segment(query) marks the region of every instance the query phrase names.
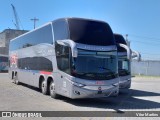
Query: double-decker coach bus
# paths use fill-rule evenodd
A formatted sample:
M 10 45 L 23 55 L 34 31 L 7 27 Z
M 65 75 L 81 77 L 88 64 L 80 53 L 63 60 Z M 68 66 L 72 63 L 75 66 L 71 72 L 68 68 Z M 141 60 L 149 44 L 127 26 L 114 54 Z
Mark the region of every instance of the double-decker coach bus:
M 41 27 L 20 36 L 12 40 L 11 40 L 9 49 L 10 63 L 9 74 L 14 83 L 18 84 L 20 82 L 36 87 L 40 88 L 43 94 L 50 94 L 52 98 L 56 98 L 60 95 L 75 99 L 76 98 L 86 98 L 103 97 L 114 96 L 118 94 L 119 90 L 119 83 L 117 63 L 118 63 L 117 54 L 117 48 L 114 37 L 113 33 L 110 27 L 106 22 L 94 20 L 78 18 L 63 18 L 51 22 Z
M 6 55 L 0 54 L 0 72 L 7 72 L 8 70 L 8 55 Z
M 118 71 L 120 80 L 119 85 L 120 90 L 122 88 L 127 88 L 127 89 L 131 87 L 131 59 L 137 57 L 137 60 L 140 60 L 140 55 L 137 51 L 133 51 L 128 47 L 126 42 L 123 36 L 119 34 L 114 34 L 115 40 L 117 44 L 118 56 Z M 128 56 L 127 53 L 130 53 Z M 131 52 L 126 52 L 129 51 Z

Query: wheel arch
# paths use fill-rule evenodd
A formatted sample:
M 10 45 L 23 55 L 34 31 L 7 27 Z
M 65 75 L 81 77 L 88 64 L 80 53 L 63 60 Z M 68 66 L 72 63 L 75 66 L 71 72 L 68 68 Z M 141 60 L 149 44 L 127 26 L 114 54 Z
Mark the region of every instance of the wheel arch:
M 52 76 L 48 76 L 47 81 L 47 87 L 49 88 L 50 83 L 55 80 L 53 78 Z

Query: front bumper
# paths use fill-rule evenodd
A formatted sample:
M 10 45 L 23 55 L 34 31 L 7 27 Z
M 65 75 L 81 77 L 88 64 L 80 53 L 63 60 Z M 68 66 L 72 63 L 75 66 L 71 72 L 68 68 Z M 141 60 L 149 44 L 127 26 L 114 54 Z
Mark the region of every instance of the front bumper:
M 119 86 L 120 89 L 129 89 L 131 86 L 131 80 L 122 80 L 124 81 L 120 81 Z
M 96 90 L 86 89 L 86 88 L 74 86 L 73 87 L 71 94 L 71 98 L 73 99 L 80 98 L 93 98 L 106 97 L 113 96 L 117 96 L 119 92 L 119 85 L 114 86 L 112 85 L 106 87 L 109 89 L 99 90 L 98 89 Z

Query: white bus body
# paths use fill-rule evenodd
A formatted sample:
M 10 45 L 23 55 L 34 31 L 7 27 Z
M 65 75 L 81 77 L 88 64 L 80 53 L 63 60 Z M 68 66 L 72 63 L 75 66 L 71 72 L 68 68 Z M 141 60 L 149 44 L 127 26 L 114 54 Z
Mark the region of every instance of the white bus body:
M 117 47 L 114 38 L 113 33 L 110 27 L 107 23 L 101 21 L 97 21 L 88 19 L 72 18 L 66 18 L 62 19 L 58 19 L 32 31 L 24 34 L 10 41 L 9 54 L 10 63 L 9 72 L 10 78 L 17 84 L 21 82 L 41 89 L 43 94 L 50 94 L 54 99 L 59 95 L 65 96 L 73 99 L 78 98 L 86 98 L 105 97 L 118 95 L 119 89 L 119 83 L 117 63 L 118 63 L 117 54 Z
M 141 58 L 141 54 L 140 56 L 139 52 L 135 51 L 133 51 L 128 47 L 127 43 L 122 35 L 118 34 L 114 34 L 115 40 L 117 44 L 118 56 L 118 66 L 119 80 L 120 78 L 119 84 L 119 88 L 122 89 L 129 89 L 131 86 L 131 62 L 132 58 L 138 57 L 137 58 L 137 59 L 139 62 Z

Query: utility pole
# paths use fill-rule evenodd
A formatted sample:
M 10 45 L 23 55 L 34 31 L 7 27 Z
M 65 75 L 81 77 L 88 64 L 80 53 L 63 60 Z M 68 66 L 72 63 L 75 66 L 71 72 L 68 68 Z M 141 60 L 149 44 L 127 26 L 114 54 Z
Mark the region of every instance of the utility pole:
M 34 30 L 36 26 L 36 22 L 40 20 L 35 17 L 33 19 L 29 19 L 34 22 Z

